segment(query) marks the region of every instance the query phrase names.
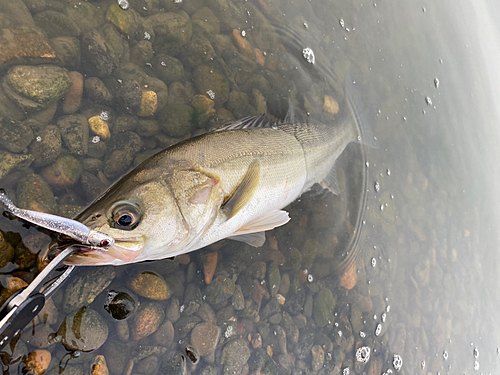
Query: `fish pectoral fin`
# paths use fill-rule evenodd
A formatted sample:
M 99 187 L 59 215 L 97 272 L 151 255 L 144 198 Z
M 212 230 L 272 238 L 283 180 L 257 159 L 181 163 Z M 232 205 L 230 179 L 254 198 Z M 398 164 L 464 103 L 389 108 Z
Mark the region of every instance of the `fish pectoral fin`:
M 252 233 L 244 234 L 233 236 L 228 237 L 228 239 L 246 243 L 254 247 L 260 247 L 264 244 L 266 239 L 265 236 L 265 232 L 259 232 L 257 233 Z
M 272 210 L 267 212 L 259 217 L 247 223 L 235 232 L 233 234 L 229 239 L 245 242 L 252 246 L 259 247 L 263 245 L 265 241 L 265 231 L 273 229 L 276 227 L 286 224 L 290 219 L 288 212 L 281 210 Z
M 324 179 L 319 183 L 321 187 L 328 190 L 334 194 L 334 195 L 338 195 L 340 194 L 340 190 L 338 184 L 337 171 L 336 164 L 334 164 L 334 165 L 330 171 Z
M 253 161 L 250 165 L 246 173 L 241 182 L 232 195 L 222 206 L 221 209 L 225 214 L 228 219 L 235 216 L 252 198 L 258 186 L 260 177 L 260 161 Z

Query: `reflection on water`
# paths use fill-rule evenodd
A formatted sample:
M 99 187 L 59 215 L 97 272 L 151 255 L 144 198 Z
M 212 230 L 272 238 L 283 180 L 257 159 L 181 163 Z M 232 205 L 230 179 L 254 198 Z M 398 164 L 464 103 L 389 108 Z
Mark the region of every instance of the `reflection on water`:
M 283 117 L 290 97 L 314 119 L 331 122 L 343 102 L 343 76 L 355 82 L 359 118 L 370 125 L 380 144 L 376 150 L 351 143 L 338 161 L 339 196 L 314 189 L 288 207 L 292 222 L 267 234 L 266 245 L 258 249 L 227 240 L 196 252 L 171 259 L 128 266 L 81 268 L 47 304 L 43 312 L 1 356 L 4 372 L 95 374 L 290 374 L 491 373 L 498 368 L 498 299 L 492 286 L 496 284 L 497 207 L 495 170 L 496 112 L 488 109 L 490 88 L 474 69 L 487 66 L 473 44 L 474 20 L 460 21 L 459 12 L 472 6 L 458 1 L 451 12 L 439 4 L 323 1 L 319 3 L 278 1 L 119 1 L 76 2 L 27 0 L 15 2 L 0 1 L 2 87 L 0 93 L 1 110 L 0 165 L 1 184 L 21 206 L 72 217 L 130 168 L 164 147 L 244 116 L 265 112 Z M 31 281 L 37 268 L 37 252 L 49 243 L 49 236 L 2 218 L 0 252 L 2 299 Z M 357 247 L 362 250 L 354 264 L 347 262 Z

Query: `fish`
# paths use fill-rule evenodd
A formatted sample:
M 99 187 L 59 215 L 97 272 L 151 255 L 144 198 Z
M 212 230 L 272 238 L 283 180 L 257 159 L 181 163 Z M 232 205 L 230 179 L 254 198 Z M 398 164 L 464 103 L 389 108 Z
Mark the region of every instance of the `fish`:
M 106 248 L 114 245 L 114 239 L 108 235 L 98 231 L 89 228 L 80 222 L 74 220 L 51 214 L 30 210 L 18 208 L 7 195 L 4 189 L 0 189 L 0 200 L 7 212 L 19 218 L 32 224 L 69 237 L 82 244 L 94 247 Z
M 335 163 L 348 144 L 354 142 L 370 145 L 375 137 L 358 125 L 359 117 L 354 107 L 355 103 L 347 96 L 345 113 L 337 123 L 327 124 L 298 116 L 292 103 L 284 120 L 276 121 L 264 115 L 246 117 L 222 128 L 180 142 L 150 157 L 115 183 L 74 219 L 115 239 L 114 245 L 103 249 L 82 250 L 71 255 L 65 262 L 72 265 L 119 265 L 168 258 L 202 248 L 223 239 L 240 241 L 258 247 L 265 243 L 265 232 L 287 223 L 290 219 L 288 212 L 282 210 L 317 183 L 335 194 L 339 194 Z

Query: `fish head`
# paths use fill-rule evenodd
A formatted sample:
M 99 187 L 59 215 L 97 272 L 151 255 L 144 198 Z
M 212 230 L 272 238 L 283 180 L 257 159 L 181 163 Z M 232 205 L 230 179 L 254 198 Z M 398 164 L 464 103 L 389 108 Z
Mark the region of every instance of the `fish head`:
M 80 214 L 76 219 L 90 228 L 111 236 L 115 241 L 114 245 L 106 248 L 85 248 L 66 259 L 65 264 L 82 265 L 116 265 L 132 263 L 141 261 L 167 258 L 184 252 L 195 239 L 199 238 L 215 217 L 222 202 L 219 180 L 203 172 L 179 167 L 166 172 L 158 169 L 133 171 L 119 181 Z

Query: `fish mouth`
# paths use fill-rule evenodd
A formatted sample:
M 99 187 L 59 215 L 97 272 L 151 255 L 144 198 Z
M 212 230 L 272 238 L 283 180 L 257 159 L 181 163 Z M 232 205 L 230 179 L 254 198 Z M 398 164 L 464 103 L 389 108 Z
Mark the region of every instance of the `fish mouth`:
M 108 248 L 86 246 L 82 246 L 79 250 L 67 258 L 64 262 L 67 265 L 83 266 L 92 265 L 118 265 L 130 263 L 133 263 L 142 252 L 145 246 L 145 242 L 143 238 L 139 237 L 140 238 L 126 239 L 115 239 L 115 244 Z

